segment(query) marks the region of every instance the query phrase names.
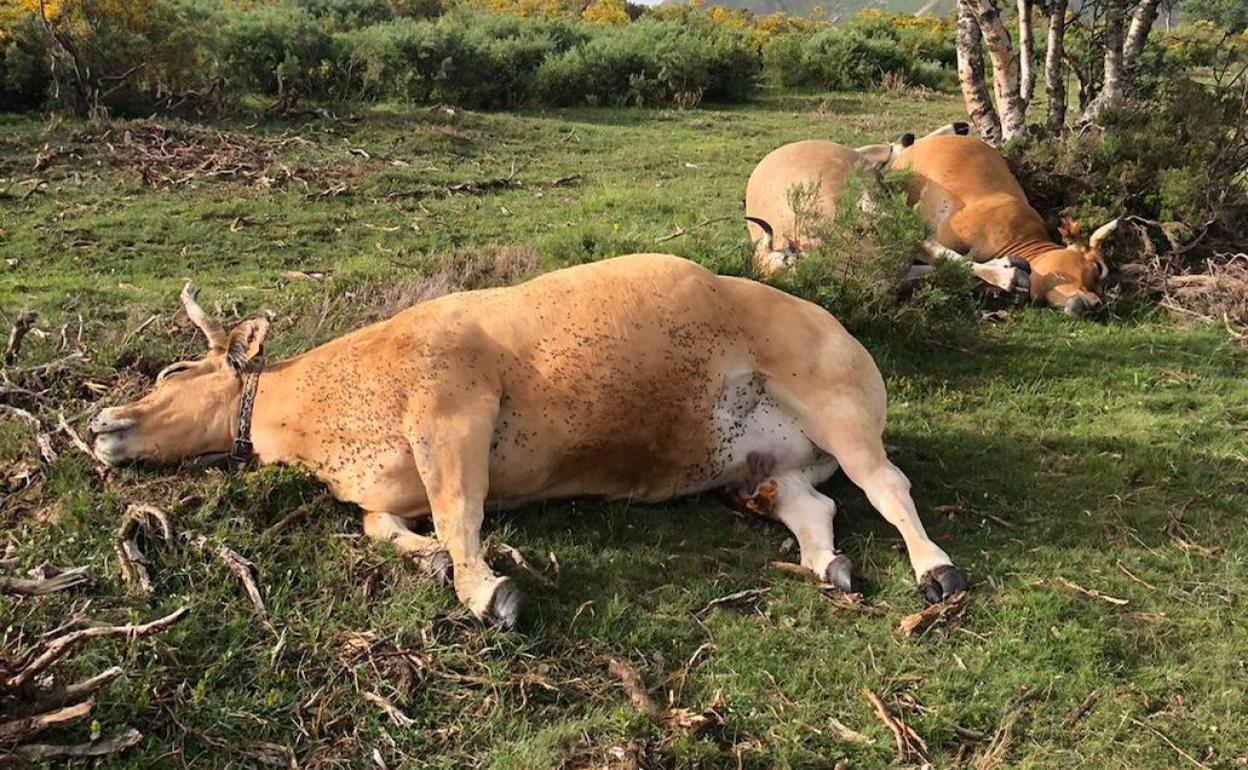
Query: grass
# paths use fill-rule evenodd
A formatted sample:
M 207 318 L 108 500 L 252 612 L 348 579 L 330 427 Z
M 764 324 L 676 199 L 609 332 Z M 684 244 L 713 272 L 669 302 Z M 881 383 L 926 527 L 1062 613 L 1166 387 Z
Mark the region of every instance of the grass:
M 303 767 L 366 767 L 376 750 L 389 767 L 616 767 L 644 752 L 643 766 L 793 768 L 890 766 L 895 750 L 861 690 L 873 689 L 926 740 L 935 766 L 950 767 L 958 756 L 991 768 L 988 743 L 1016 710 L 1001 767 L 1172 768 L 1192 763 L 1226 769 L 1248 763 L 1245 595 L 1248 591 L 1245 356 L 1218 327 L 1180 327 L 1148 311 L 1124 312 L 1102 324 L 1070 322 L 1052 311 L 1019 309 L 964 350 L 896 340 L 880 332 L 864 339 L 889 380 L 891 442 L 931 533 L 974 582 L 974 600 L 962 624 L 904 640 L 896 622 L 920 605 L 898 536 L 841 476 L 825 487 L 838 503 L 837 536 L 868 584 L 868 612 L 841 608 L 810 585 L 764 569 L 788 535 L 779 526 L 730 514 L 713 496 L 647 507 L 572 500 L 490 517 L 487 538 L 519 547 L 539 567 L 558 557 L 559 579 L 551 589 L 517 573 L 528 600 L 519 631 L 485 630 L 388 547 L 365 541 L 355 512 L 291 470 L 127 469 L 105 482 L 65 443 L 58 461 L 41 468 L 26 425 L 0 422 L 2 540 L 15 543 L 22 570 L 43 562 L 90 567 L 91 586 L 38 599 L 0 598 L 0 648 L 16 651 L 69 616 L 141 621 L 189 604 L 191 617 L 153 640 L 94 644 L 75 663 L 84 675 L 118 662 L 128 673 L 99 694 L 96 721 L 48 734 L 64 742 L 139 727 L 145 741 L 100 767 L 224 767 L 287 764 L 288 749 Z M 278 310 L 270 354 L 291 354 L 358 324 L 400 282 L 420 279 L 437 255 L 489 246 L 533 247 L 546 268 L 641 249 L 684 253 L 727 273 L 743 271 L 742 187 L 753 163 L 775 145 L 814 135 L 859 144 L 932 128 L 961 114 L 955 98 L 773 97 L 754 107 L 684 111 L 588 110 L 501 114 L 376 108 L 344 120 L 224 126 L 260 140 L 299 134 L 278 157 L 309 184 L 217 179 L 151 187 L 113 161 L 103 142 L 70 141 L 85 126 L 0 116 L 0 174 L 13 197 L 0 204 L 0 287 L 6 324 L 19 309 L 38 309 L 47 338 L 31 336 L 9 380 L 32 385 L 30 366 L 57 358 L 62 325 L 72 341 L 81 318 L 90 360 L 44 379 L 45 397 L 6 396 L 47 419 L 82 413 L 95 398 L 84 382 L 105 384 L 109 403 L 137 393 L 161 364 L 199 351 L 201 342 L 174 314 L 182 277 L 191 275 L 227 311 Z M 257 564 L 272 626 L 257 622 L 227 568 L 186 548 L 168 554 L 147 543 L 156 594 L 147 601 L 122 584 L 110 541 L 126 503 L 142 500 L 166 507 L 178 528 L 217 536 Z M 659 699 L 697 710 L 721 696 L 724 724 L 675 738 L 637 714 L 606 669 L 607 658 L 631 659 Z M 1218 549 L 1212 557 L 1180 549 L 1162 530 L 1181 511 L 1189 540 Z M 748 588 L 767 588 L 755 602 L 697 614 L 711 599 Z M 363 693 L 388 696 L 416 723 L 399 729 Z M 42 144 L 74 151 L 33 176 L 29 167 Z M 874 739 L 869 747 L 839 742 L 828 724 L 834 718 Z M 376 655 L 351 657 L 352 633 L 376 633 Z M 300 505 L 303 518 L 272 538 L 261 533 Z M 438 189 L 511 177 L 475 195 Z M 289 280 L 290 271 L 330 271 L 328 282 Z M 1129 602 L 1120 606 L 1079 592 L 1062 580 Z M 22 199 L 31 176 L 49 181 L 47 191 Z M 36 469 L 30 485 L 11 479 L 20 462 Z M 1095 691 L 1090 710 L 1070 723 L 1067 715 Z

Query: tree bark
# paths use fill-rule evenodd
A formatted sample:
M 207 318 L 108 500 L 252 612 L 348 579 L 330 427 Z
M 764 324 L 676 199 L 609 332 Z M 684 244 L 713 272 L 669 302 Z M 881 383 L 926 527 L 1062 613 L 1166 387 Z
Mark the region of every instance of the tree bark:
M 1146 40 L 1157 17 L 1159 9 L 1159 0 L 1141 0 L 1132 15 L 1131 22 L 1123 49 L 1123 66 L 1129 78 L 1133 73 Z
M 993 65 L 993 78 L 997 107 L 1001 120 L 1003 141 L 1007 141 L 1023 135 L 1025 131 L 1025 114 L 1026 106 L 1020 94 L 1019 85 L 1018 62 L 1013 54 L 1010 38 L 995 0 L 976 0 L 977 16 L 980 28 Z
M 1019 34 L 1018 41 L 1019 47 L 1020 81 L 1020 95 L 1025 106 L 1030 105 L 1034 95 L 1036 78 L 1034 64 L 1032 15 L 1032 0 L 1017 0 Z
M 1056 136 L 1063 132 L 1065 123 L 1067 94 L 1062 69 L 1064 54 L 1065 15 L 1068 0 L 1051 0 L 1049 7 L 1049 21 L 1045 63 L 1046 93 L 1048 103 L 1047 126 L 1050 133 Z
M 1123 4 L 1124 0 L 1107 0 L 1105 7 L 1105 18 L 1103 70 L 1103 79 L 1100 91 L 1087 107 L 1081 117 L 1080 122 L 1085 124 L 1094 123 L 1105 110 L 1120 107 L 1125 100 L 1125 90 L 1126 80 L 1123 65 L 1123 29 L 1124 23 Z
M 959 80 L 966 110 L 982 139 L 990 145 L 997 146 L 1002 142 L 1001 124 L 985 85 L 985 68 L 981 45 L 981 32 L 975 17 L 974 0 L 957 0 L 957 25 L 956 48 Z

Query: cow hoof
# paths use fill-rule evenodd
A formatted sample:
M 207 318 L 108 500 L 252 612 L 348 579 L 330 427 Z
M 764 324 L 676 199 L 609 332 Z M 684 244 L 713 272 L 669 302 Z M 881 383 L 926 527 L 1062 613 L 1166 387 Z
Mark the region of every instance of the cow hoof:
M 1030 272 L 1020 271 L 1015 275 L 1015 291 L 1020 295 L 1030 296 L 1031 280 Z
M 521 602 L 521 594 L 512 579 L 504 577 L 497 577 L 485 582 L 475 591 L 469 607 L 475 616 L 484 623 L 508 630 L 515 628 L 518 620 Z
M 925 573 L 919 582 L 919 588 L 927 604 L 934 604 L 946 600 L 956 593 L 967 590 L 968 584 L 958 569 L 952 565 L 942 565 L 934 568 Z
M 452 561 L 448 551 L 443 548 L 438 548 L 425 553 L 413 554 L 413 558 L 421 572 L 434 580 L 438 585 L 449 586 L 452 582 Z
M 964 136 L 968 135 L 970 131 L 970 127 L 968 123 L 960 121 L 953 123 L 953 130 L 956 135 Z
M 859 587 L 854 577 L 852 561 L 846 556 L 841 554 L 834 557 L 826 568 L 822 577 L 823 582 L 834 586 L 844 593 L 859 593 Z

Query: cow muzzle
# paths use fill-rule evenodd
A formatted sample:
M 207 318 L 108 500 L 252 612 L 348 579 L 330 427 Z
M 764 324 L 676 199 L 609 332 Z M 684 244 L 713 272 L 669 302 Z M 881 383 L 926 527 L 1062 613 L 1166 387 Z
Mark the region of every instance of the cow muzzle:
M 1067 301 L 1064 308 L 1064 313 L 1070 318 L 1083 318 L 1097 315 L 1103 311 L 1105 306 L 1098 297 L 1092 294 L 1077 294 Z
M 134 429 L 139 424 L 136 419 L 124 416 L 120 408 L 108 408 L 100 412 L 88 425 L 88 435 L 92 451 L 99 460 L 111 466 L 115 466 L 129 459 L 126 449 L 127 441 L 132 438 Z

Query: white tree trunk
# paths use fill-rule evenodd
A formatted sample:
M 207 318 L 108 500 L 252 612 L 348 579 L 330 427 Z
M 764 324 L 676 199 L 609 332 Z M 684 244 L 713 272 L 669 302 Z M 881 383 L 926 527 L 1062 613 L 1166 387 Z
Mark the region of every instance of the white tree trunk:
M 997 107 L 1001 120 L 1003 141 L 1007 141 L 1023 135 L 1025 131 L 1025 114 L 1026 106 L 1020 94 L 1019 85 L 1018 62 L 1014 56 L 1010 39 L 995 0 L 976 0 L 978 22 L 993 65 L 993 78 Z
M 1067 0 L 1051 0 L 1049 7 L 1049 20 L 1045 62 L 1046 94 L 1048 102 L 1047 124 L 1049 132 L 1054 135 L 1060 135 L 1064 129 L 1067 97 L 1062 68 L 1064 53 L 1065 16 L 1067 5 Z
M 1130 25 L 1123 48 L 1123 65 L 1128 77 L 1133 73 L 1147 38 L 1158 14 L 1159 0 L 1142 0 L 1133 13 Z
M 957 25 L 956 48 L 959 80 L 966 110 L 982 139 L 993 146 L 999 146 L 1002 140 L 1001 124 L 985 85 L 985 69 L 981 44 L 981 32 L 975 17 L 975 0 L 957 0 Z
M 1034 67 L 1033 45 L 1032 10 L 1032 0 L 1017 0 L 1019 35 L 1018 39 L 1019 47 L 1020 79 L 1020 94 L 1025 106 L 1030 105 L 1034 95 L 1036 78 Z
M 1088 106 L 1081 117 L 1080 122 L 1084 124 L 1095 122 L 1104 110 L 1120 107 L 1125 100 L 1125 91 L 1126 81 L 1123 64 L 1124 57 L 1123 52 L 1124 0 L 1107 0 L 1105 7 L 1104 54 L 1104 69 L 1101 90 Z

